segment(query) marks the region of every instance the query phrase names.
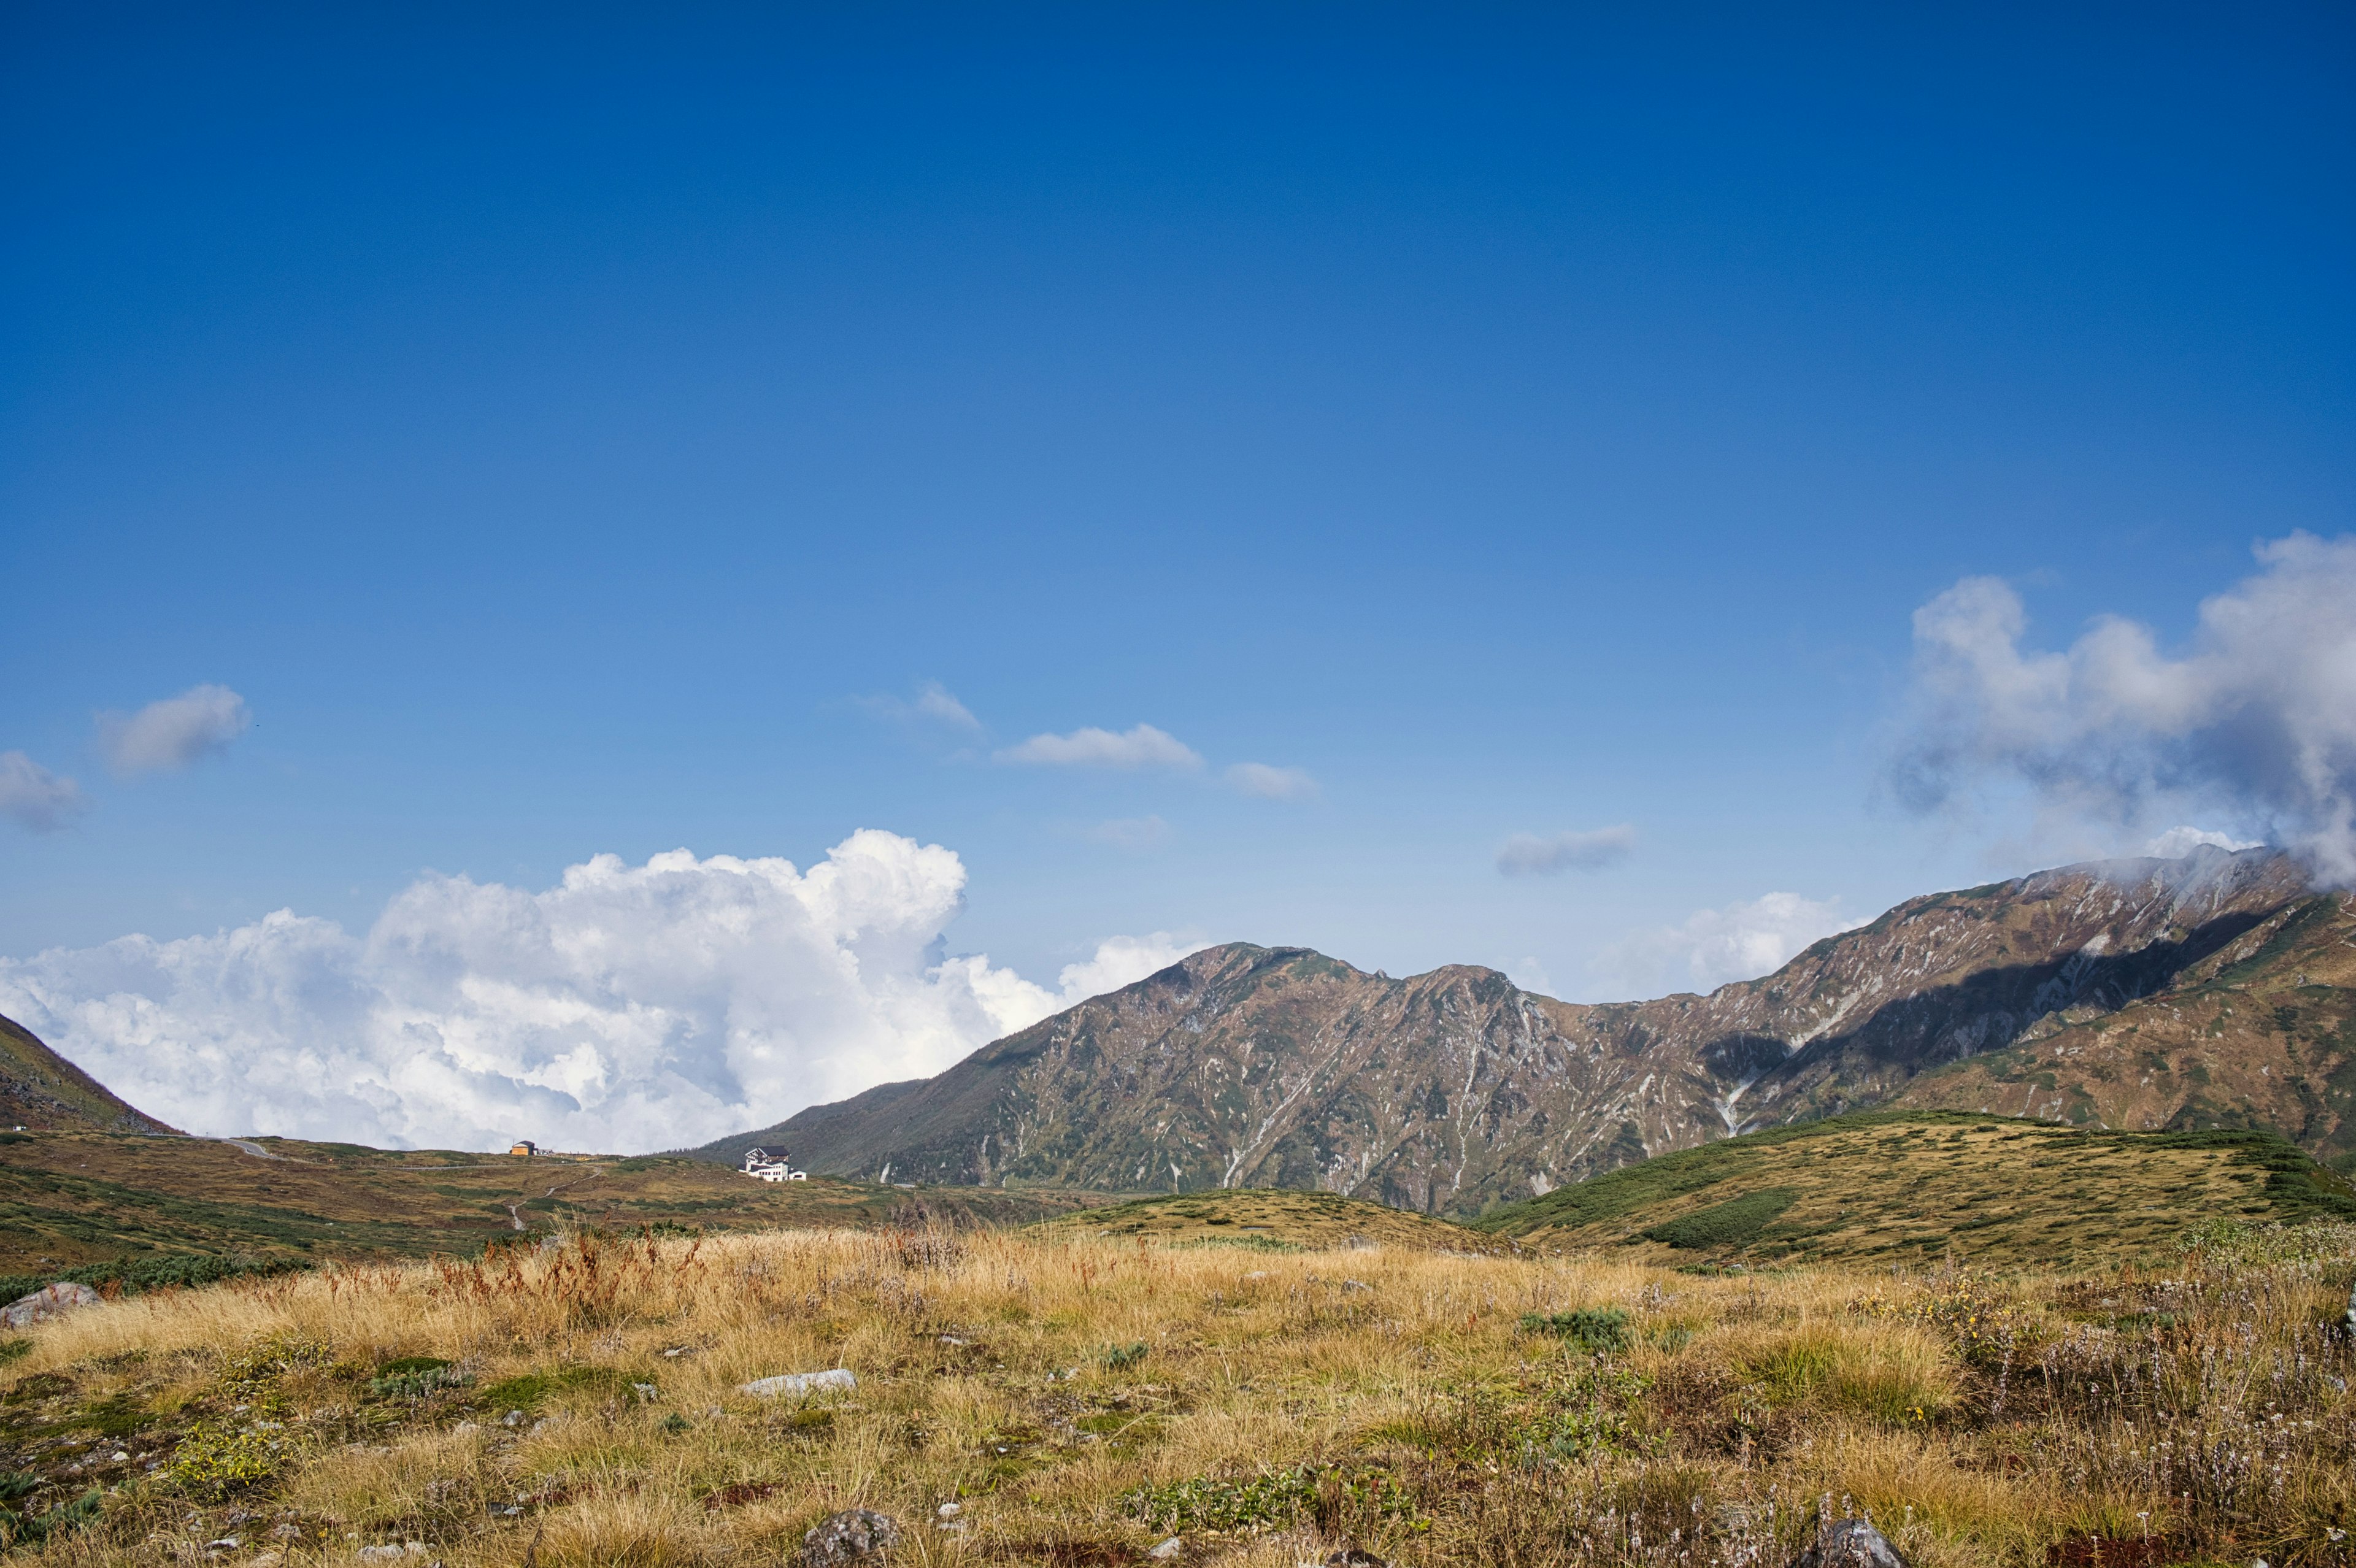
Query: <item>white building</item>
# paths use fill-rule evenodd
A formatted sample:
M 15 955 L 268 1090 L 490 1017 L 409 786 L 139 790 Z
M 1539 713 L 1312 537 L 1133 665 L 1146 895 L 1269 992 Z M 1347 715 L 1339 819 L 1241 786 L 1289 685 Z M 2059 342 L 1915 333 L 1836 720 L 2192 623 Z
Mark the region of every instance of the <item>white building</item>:
M 790 1168 L 786 1151 L 770 1152 L 759 1147 L 747 1150 L 742 1168 L 744 1173 L 757 1179 L 775 1182 L 807 1180 L 808 1172 Z

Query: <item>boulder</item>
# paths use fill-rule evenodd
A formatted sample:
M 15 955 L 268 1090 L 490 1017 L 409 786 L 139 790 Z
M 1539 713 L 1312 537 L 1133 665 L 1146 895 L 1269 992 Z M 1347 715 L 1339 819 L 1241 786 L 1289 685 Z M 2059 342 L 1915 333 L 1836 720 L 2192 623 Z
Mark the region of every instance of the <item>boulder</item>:
M 886 1515 L 864 1509 L 854 1509 L 833 1514 L 804 1535 L 801 1560 L 806 1568 L 838 1568 L 885 1559 L 901 1542 L 901 1529 L 897 1522 Z
M 86 1285 L 71 1282 L 58 1282 L 22 1297 L 0 1311 L 0 1323 L 12 1329 L 20 1329 L 52 1318 L 70 1310 L 93 1304 L 102 1299 L 98 1292 Z
M 1908 1568 L 1901 1555 L 1868 1519 L 1852 1518 L 1821 1522 L 1815 1541 L 1794 1562 L 1792 1568 Z
M 854 1374 L 847 1369 L 839 1368 L 817 1372 L 778 1375 L 754 1380 L 740 1386 L 740 1392 L 759 1398 L 805 1398 L 821 1392 L 853 1392 L 857 1387 Z

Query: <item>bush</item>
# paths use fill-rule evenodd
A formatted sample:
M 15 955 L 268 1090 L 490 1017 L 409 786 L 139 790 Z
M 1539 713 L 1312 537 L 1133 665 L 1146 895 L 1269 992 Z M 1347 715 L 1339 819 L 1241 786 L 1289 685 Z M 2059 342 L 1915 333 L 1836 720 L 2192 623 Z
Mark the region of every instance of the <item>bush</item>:
M 1629 1316 L 1623 1308 L 1581 1308 L 1557 1314 L 1526 1314 L 1521 1320 L 1521 1328 L 1527 1332 L 1554 1334 L 1574 1349 L 1599 1354 L 1615 1354 L 1626 1349 L 1629 1342 Z
M 48 1274 L 0 1275 L 0 1303 L 16 1300 L 54 1283 L 70 1281 L 127 1296 L 167 1288 L 192 1288 L 234 1279 L 272 1276 L 310 1269 L 315 1266 L 309 1260 L 193 1253 L 139 1259 L 123 1258 Z

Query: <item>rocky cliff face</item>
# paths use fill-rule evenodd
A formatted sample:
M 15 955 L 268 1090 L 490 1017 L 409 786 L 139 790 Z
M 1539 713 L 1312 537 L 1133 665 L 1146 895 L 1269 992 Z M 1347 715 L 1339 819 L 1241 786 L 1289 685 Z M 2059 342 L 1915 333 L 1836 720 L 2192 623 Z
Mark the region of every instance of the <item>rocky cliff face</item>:
M 2108 862 L 1910 901 L 1866 927 L 1821 942 L 1774 975 L 1710 994 L 1605 1006 L 1578 1006 L 1520 991 L 1498 972 L 1458 965 L 1392 980 L 1303 949 L 1220 946 L 987 1047 L 934 1080 L 888 1085 L 698 1152 L 730 1159 L 753 1143 L 782 1143 L 813 1170 L 884 1179 L 1058 1184 L 1103 1190 L 1269 1187 L 1321 1188 L 1425 1211 L 1465 1214 L 1673 1148 L 1901 1096 L 1925 1073 L 2012 1046 L 2055 1019 L 2110 1013 L 2154 995 L 2312 900 L 2296 866 L 2277 854 L 2203 850 L 2184 860 Z

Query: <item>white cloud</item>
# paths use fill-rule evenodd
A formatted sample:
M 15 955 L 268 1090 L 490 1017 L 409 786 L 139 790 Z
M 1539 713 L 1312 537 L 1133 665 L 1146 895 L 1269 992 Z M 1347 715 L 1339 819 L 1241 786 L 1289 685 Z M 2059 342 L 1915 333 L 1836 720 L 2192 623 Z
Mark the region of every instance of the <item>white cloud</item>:
M 935 1073 L 981 1044 L 1042 1019 L 1076 995 L 1151 972 L 1183 950 L 1164 934 L 1107 940 L 1091 960 L 1064 971 L 1064 998 L 980 956 L 942 958 L 939 942 L 962 904 L 966 871 L 955 852 L 884 832 L 861 830 L 805 872 L 784 859 L 663 853 L 637 867 L 606 854 L 567 869 L 559 885 L 539 891 L 430 874 L 395 896 L 365 935 L 285 911 L 214 935 L 164 942 L 140 936 L 0 963 L 0 1012 L 18 1019 L 141 1108 L 199 1134 L 274 1133 L 401 1146 L 491 1147 L 519 1136 L 568 1149 L 640 1150 L 688 1146 L 885 1082 Z
M 2190 854 L 2195 848 L 2211 847 L 2232 852 L 2261 848 L 2259 842 L 2237 840 L 2223 833 L 2201 829 L 2188 826 L 2179 826 L 2155 837 L 2143 845 L 2142 854 L 2150 858 L 2179 859 Z
M 121 774 L 183 768 L 210 752 L 221 751 L 251 727 L 251 715 L 243 698 L 225 686 L 199 685 L 177 696 L 148 704 L 134 715 L 108 712 L 99 716 L 100 743 L 111 769 Z
M 1200 940 L 1177 936 L 1166 932 L 1156 932 L 1141 938 L 1116 936 L 1100 943 L 1091 959 L 1064 967 L 1058 975 L 1062 992 L 1061 1005 L 1066 1007 L 1140 981 L 1209 944 Z
M 978 719 L 937 679 L 922 682 L 913 700 L 889 696 L 867 697 L 856 699 L 876 714 L 894 720 L 926 720 L 947 724 L 952 728 L 978 733 L 983 728 Z
M 1142 817 L 1110 819 L 1081 830 L 1085 837 L 1119 848 L 1134 850 L 1151 848 L 1167 840 L 1173 836 L 1170 825 L 1157 814 Z
M 1232 764 L 1224 770 L 1224 778 L 1230 787 L 1244 795 L 1272 800 L 1297 800 L 1313 798 L 1320 793 L 1318 784 L 1304 769 L 1247 762 Z
M 2163 655 L 2149 627 L 2104 616 L 2064 652 L 2024 651 L 2025 611 L 2015 591 L 1994 578 L 1965 579 L 1915 613 L 1916 660 L 1909 729 L 1889 772 L 1897 797 L 1920 812 L 1955 807 L 1989 782 L 2021 781 L 2049 816 L 2132 827 L 2163 808 L 2209 807 L 2301 852 L 2328 881 L 2356 883 L 2356 536 L 2326 540 L 2301 533 L 2255 548 L 2262 571 L 2201 603 L 2196 631 L 2183 657 Z
M 1000 762 L 1038 765 L 1120 768 L 1165 767 L 1196 771 L 1204 765 L 1202 756 L 1157 727 L 1141 723 L 1122 733 L 1087 726 L 1066 735 L 1041 734 L 995 753 Z
M 0 813 L 37 833 L 61 830 L 88 809 L 88 800 L 74 779 L 52 773 L 19 751 L 0 752 Z
M 1776 970 L 1815 940 L 1861 923 L 1840 913 L 1837 900 L 1812 901 L 1790 892 L 1771 892 L 1759 899 L 1697 912 L 1680 925 L 1640 933 L 1609 947 L 1600 956 L 1597 968 L 1630 997 L 1647 997 L 1682 990 L 1710 991 L 1724 984 L 1760 976 Z
M 1520 832 L 1508 837 L 1496 855 L 1497 870 L 1507 876 L 1530 874 L 1551 875 L 1572 869 L 1599 869 L 1624 859 L 1632 853 L 1637 834 L 1631 825 L 1623 824 L 1593 830 L 1563 832 L 1544 836 Z

